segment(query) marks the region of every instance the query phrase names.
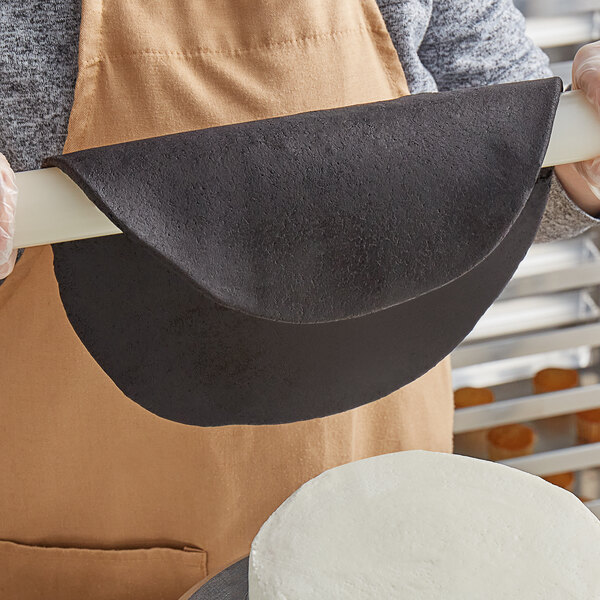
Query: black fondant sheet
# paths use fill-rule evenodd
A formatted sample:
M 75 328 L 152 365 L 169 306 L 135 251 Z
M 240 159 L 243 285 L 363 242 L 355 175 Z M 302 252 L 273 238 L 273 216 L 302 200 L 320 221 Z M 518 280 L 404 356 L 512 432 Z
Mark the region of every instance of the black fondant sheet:
M 196 425 L 257 424 L 297 421 L 336 413 L 379 399 L 427 372 L 465 337 L 506 284 L 532 242 L 546 203 L 550 173 L 541 169 L 562 84 L 557 78 L 435 94 L 422 94 L 391 101 L 316 112 L 149 139 L 53 157 L 45 163 L 63 169 L 126 234 L 55 245 L 55 270 L 67 315 L 88 350 L 124 393 L 146 408 L 165 418 Z

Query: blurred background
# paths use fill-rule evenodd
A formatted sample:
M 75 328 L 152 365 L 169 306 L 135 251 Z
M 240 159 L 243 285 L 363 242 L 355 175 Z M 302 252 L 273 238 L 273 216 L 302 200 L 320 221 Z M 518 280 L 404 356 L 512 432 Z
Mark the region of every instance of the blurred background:
M 455 446 L 458 453 L 496 460 L 541 476 L 575 493 L 600 518 L 600 235 L 584 234 L 573 240 L 534 246 L 499 299 L 487 312 L 466 340 L 452 355 L 456 410 L 455 429 Z M 578 48 L 586 43 L 600 39 L 600 0 L 514 0 L 526 18 L 529 36 L 549 55 L 553 70 L 568 85 L 571 81 L 571 62 Z
M 528 34 L 537 44 L 545 50 L 555 68 L 556 74 L 562 77 L 566 84 L 570 83 L 570 64 L 578 48 L 586 43 L 600 40 L 600 2 L 596 0 L 514 0 L 515 5 L 526 16 L 528 27 Z

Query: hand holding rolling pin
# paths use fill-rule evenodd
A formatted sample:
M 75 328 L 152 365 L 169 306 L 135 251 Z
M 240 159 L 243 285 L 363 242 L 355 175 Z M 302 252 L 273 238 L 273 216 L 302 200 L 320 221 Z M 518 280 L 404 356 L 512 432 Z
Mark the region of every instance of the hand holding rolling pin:
M 600 156 L 585 161 L 556 166 L 555 172 L 568 195 L 580 208 L 597 217 L 600 212 Z M 586 45 L 579 49 L 575 56 L 572 68 L 572 90 L 582 90 L 587 99 L 600 114 L 600 40 Z
M 15 216 L 17 196 L 17 190 L 14 173 L 4 155 L 0 153 L 0 279 L 5 278 L 12 270 L 16 261 L 17 251 L 13 249 L 13 240 L 15 228 Z

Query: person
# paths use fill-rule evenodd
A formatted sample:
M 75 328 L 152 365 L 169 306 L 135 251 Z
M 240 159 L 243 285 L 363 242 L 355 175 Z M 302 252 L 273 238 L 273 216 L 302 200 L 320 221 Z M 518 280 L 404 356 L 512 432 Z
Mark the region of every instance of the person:
M 366 456 L 411 448 L 452 451 L 452 396 L 448 358 L 406 387 L 367 406 L 327 418 L 281 426 L 189 427 L 156 418 L 128 400 L 98 367 L 68 325 L 58 296 L 49 247 L 27 249 L 0 289 L 0 357 L 2 444 L 0 455 L 0 514 L 12 515 L 0 523 L 0 572 L 13 574 L 14 597 L 31 598 L 40 585 L 55 585 L 64 599 L 83 582 L 87 598 L 95 598 L 88 583 L 99 576 L 116 599 L 125 579 L 138 582 L 135 593 L 146 598 L 175 597 L 202 575 L 214 573 L 248 550 L 250 541 L 270 512 L 299 485 L 327 468 Z M 526 37 L 523 19 L 509 0 L 329 0 L 222 2 L 217 9 L 209 0 L 163 4 L 138 0 L 84 0 L 81 14 L 78 0 L 56 0 L 28 5 L 9 0 L 0 7 L 0 88 L 4 102 L 0 125 L 0 146 L 15 170 L 37 168 L 44 156 L 66 151 L 192 129 L 397 97 L 409 93 L 431 92 L 550 76 L 547 57 Z M 599 223 L 598 160 L 556 169 L 549 204 L 538 235 L 539 241 L 569 237 Z M 15 195 L 7 163 L 3 163 L 0 257 L 6 276 L 15 257 L 11 242 Z M 600 108 L 596 89 L 600 48 L 592 43 L 577 54 L 573 82 Z M 143 552 L 157 545 L 183 554 L 161 553 L 162 564 L 175 555 L 164 573 Z M 107 572 L 108 564 L 118 564 L 120 570 Z M 105 561 L 107 548 L 118 552 Z
M 431 0 L 423 2 L 390 0 L 377 0 L 401 61 L 411 93 L 432 92 L 551 76 L 548 59 L 525 35 L 524 20 L 510 1 L 487 2 L 480 6 L 468 0 L 453 4 Z M 15 17 L 16 5 L 13 1 L 6 3 L 0 16 L 4 25 L 0 49 L 5 58 L 3 63 L 6 110 L 3 115 L 0 143 L 16 170 L 38 168 L 42 158 L 60 152 L 65 140 L 68 111 L 76 76 L 76 38 L 79 12 L 76 1 L 57 2 L 57 17 L 48 30 L 49 35 L 43 46 L 46 51 L 32 67 L 26 67 L 18 58 L 18 48 L 32 36 L 42 34 L 42 27 L 35 31 L 18 26 L 24 20 Z M 536 241 L 547 241 L 574 236 L 598 223 L 594 216 L 600 213 L 600 158 L 576 164 L 558 166 L 547 211 Z M 12 271 L 18 253 L 12 247 L 15 207 L 17 194 L 9 163 L 2 154 L 0 161 L 0 280 Z M 573 66 L 573 89 L 583 89 L 591 103 L 600 110 L 600 97 L 596 75 L 600 66 L 600 41 L 586 45 L 577 52 Z M 10 81 L 24 82 L 30 77 L 40 85 L 17 94 L 9 92 Z M 48 121 L 49 99 L 56 99 L 59 110 Z M 476 26 L 473 35 L 460 40 L 468 24 Z M 442 45 L 448 45 L 449 50 L 441 53 L 437 50 Z M 16 55 L 17 61 L 7 60 Z

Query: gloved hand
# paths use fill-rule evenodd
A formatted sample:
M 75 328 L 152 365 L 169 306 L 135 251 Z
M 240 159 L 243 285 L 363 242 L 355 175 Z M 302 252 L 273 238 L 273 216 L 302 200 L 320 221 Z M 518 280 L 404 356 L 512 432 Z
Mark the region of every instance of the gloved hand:
M 17 197 L 17 190 L 14 173 L 4 155 L 0 153 L 0 280 L 9 275 L 13 269 L 18 251 L 13 249 L 13 240 L 15 228 L 15 217 Z
M 582 47 L 577 53 L 574 60 L 572 70 L 572 89 L 582 89 L 588 100 L 600 114 L 600 40 Z M 600 156 L 574 164 L 576 169 L 588 184 L 595 197 L 600 200 Z
M 583 210 L 596 217 L 600 217 L 600 156 L 580 162 L 556 166 L 555 172 L 570 198 Z M 572 89 L 579 89 L 583 91 L 586 97 L 600 114 L 600 41 L 584 45 L 575 55 L 572 70 Z

